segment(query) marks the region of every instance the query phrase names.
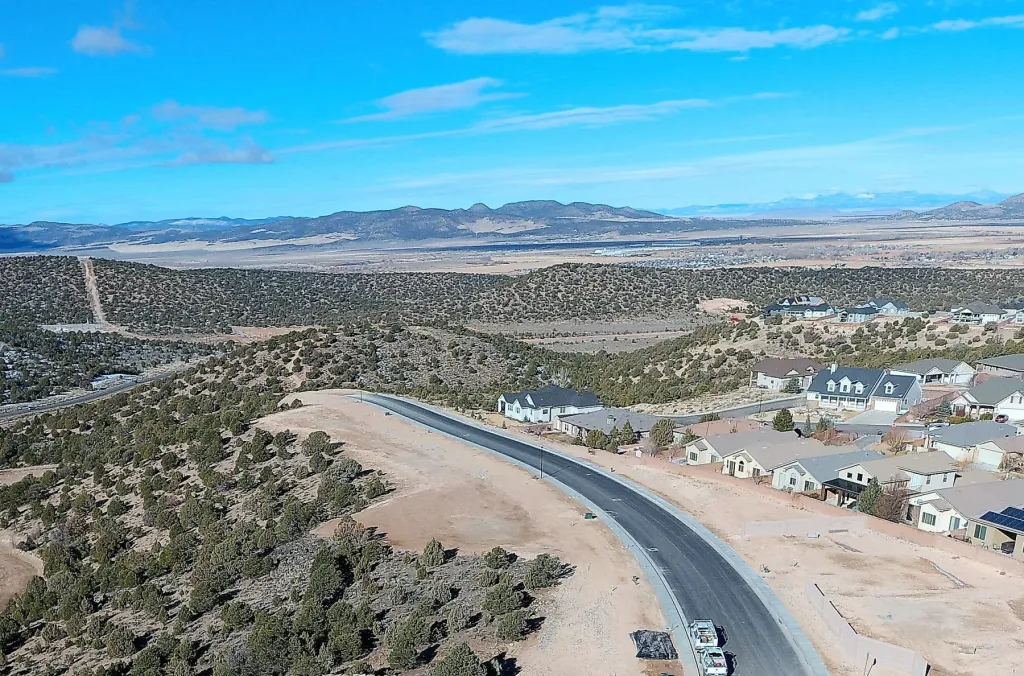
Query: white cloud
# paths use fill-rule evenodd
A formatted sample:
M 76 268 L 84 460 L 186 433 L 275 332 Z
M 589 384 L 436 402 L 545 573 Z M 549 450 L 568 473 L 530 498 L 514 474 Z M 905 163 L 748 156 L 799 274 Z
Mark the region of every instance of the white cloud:
M 825 25 L 771 30 L 750 30 L 743 28 L 683 29 L 677 28 L 653 28 L 644 21 L 655 22 L 667 16 L 668 12 L 647 8 L 616 7 L 529 24 L 492 18 L 470 18 L 426 36 L 431 43 L 446 51 L 468 54 L 528 53 L 565 54 L 593 51 L 671 49 L 699 51 L 747 51 L 752 49 L 785 46 L 797 48 L 812 48 L 840 39 L 849 33 L 848 29 Z
M 855 17 L 857 21 L 877 21 L 897 13 L 900 10 L 897 4 L 890 2 L 884 2 L 872 8 L 860 11 Z
M 182 105 L 175 101 L 169 100 L 153 107 L 151 112 L 154 118 L 161 121 L 187 121 L 197 128 L 230 131 L 244 125 L 261 124 L 267 121 L 268 117 L 266 112 L 261 110 L 253 111 L 239 107 L 223 108 L 208 106 L 196 106 Z
M 572 126 L 593 127 L 608 126 L 624 122 L 653 120 L 671 115 L 685 109 L 710 107 L 714 104 L 708 99 L 684 99 L 682 100 L 668 100 L 650 104 L 629 104 L 606 107 L 577 107 L 559 111 L 502 117 L 484 121 L 471 128 L 476 132 L 499 132 L 519 130 L 539 130 Z
M 239 147 L 232 147 L 225 145 L 214 145 L 193 149 L 183 153 L 169 163 L 170 166 L 182 166 L 202 164 L 263 164 L 273 162 L 273 157 L 266 149 L 250 140 L 248 140 Z
M 991 27 L 998 26 L 1020 28 L 1024 28 L 1024 15 L 1008 15 L 1010 16 L 991 17 L 975 20 L 968 20 L 960 19 L 939 21 L 931 26 L 936 30 L 951 32 L 956 32 L 983 27 Z
M 880 37 L 884 40 L 890 40 L 898 38 L 901 34 L 900 29 L 896 27 L 892 27 L 883 32 Z
M 343 121 L 350 122 L 397 119 L 427 113 L 449 111 L 473 108 L 487 102 L 518 97 L 522 94 L 498 92 L 487 92 L 483 90 L 502 87 L 503 81 L 488 77 L 480 77 L 455 83 L 407 90 L 383 98 L 377 101 L 378 106 L 385 108 L 384 112 L 350 118 Z
M 0 75 L 9 77 L 32 78 L 38 78 L 55 74 L 59 71 L 55 68 L 45 67 L 22 67 L 9 69 L 0 70 Z
M 74 51 L 91 56 L 111 56 L 128 52 L 141 52 L 145 50 L 142 46 L 127 39 L 121 34 L 121 27 L 116 25 L 111 27 L 81 26 L 72 40 L 71 45 Z

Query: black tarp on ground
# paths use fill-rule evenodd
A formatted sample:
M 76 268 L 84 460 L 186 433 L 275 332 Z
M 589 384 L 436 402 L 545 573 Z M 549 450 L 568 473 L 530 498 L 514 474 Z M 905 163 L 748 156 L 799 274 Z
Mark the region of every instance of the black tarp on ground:
M 639 630 L 631 633 L 631 637 L 637 649 L 636 657 L 641 659 L 662 660 L 676 660 L 678 656 L 670 635 L 664 632 L 645 630 Z

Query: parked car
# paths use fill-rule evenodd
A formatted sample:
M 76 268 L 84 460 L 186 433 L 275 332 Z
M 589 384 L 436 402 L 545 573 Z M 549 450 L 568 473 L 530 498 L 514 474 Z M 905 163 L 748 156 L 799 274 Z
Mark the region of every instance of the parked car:
M 1005 414 L 1000 414 L 996 416 L 995 415 L 994 421 L 997 423 L 1005 423 L 1009 421 L 1008 416 Z

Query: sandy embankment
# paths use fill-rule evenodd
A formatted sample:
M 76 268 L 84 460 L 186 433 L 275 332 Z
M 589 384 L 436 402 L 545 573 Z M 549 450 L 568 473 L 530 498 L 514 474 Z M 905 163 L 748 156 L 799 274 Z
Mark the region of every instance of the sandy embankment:
M 344 397 L 339 391 L 299 393 L 304 407 L 265 417 L 259 424 L 270 431 L 288 429 L 301 435 L 320 429 L 345 442 L 345 453 L 370 468 L 381 469 L 396 489 L 388 498 L 357 515 L 359 522 L 382 530 L 397 548 L 421 549 L 433 536 L 464 553 L 483 553 L 497 544 L 526 557 L 548 552 L 577 567 L 575 574 L 545 596 L 545 622 L 532 638 L 509 648 L 526 676 L 578 674 L 637 676 L 663 672 L 682 674 L 680 665 L 651 665 L 635 658 L 629 633 L 639 628 L 662 629 L 667 625 L 653 590 L 633 557 L 602 522 L 583 520 L 583 509 L 551 485 L 536 480 L 527 472 L 486 453 Z M 320 527 L 319 534 L 331 534 L 333 523 Z
M 41 560 L 36 556 L 15 548 L 14 544 L 20 537 L 8 530 L 0 530 L 0 610 L 4 607 L 9 599 L 23 591 L 33 576 L 43 575 L 43 565 Z M 40 465 L 36 466 L 5 470 L 0 470 L 0 486 L 6 486 L 17 482 L 30 475 L 40 476 L 45 471 L 55 469 L 57 465 Z

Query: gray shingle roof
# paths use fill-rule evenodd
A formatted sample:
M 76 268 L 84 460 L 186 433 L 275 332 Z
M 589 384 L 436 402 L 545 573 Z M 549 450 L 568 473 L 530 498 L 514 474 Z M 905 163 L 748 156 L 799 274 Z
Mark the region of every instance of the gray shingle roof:
M 755 373 L 759 372 L 771 377 L 780 378 L 788 377 L 792 372 L 793 377 L 802 377 L 820 371 L 823 367 L 818 363 L 806 358 L 767 358 L 757 363 L 752 369 Z
M 1017 435 L 1017 429 L 1015 425 L 985 421 L 978 421 L 953 425 L 933 431 L 931 435 L 932 439 L 946 444 L 963 448 L 969 448 L 982 442 L 999 438 L 1012 437 Z
M 875 307 L 871 305 L 864 305 L 845 309 L 847 314 L 868 315 L 878 314 L 879 310 Z
M 597 429 L 607 434 L 614 428 L 621 430 L 627 421 L 636 433 L 647 433 L 662 417 L 621 408 L 606 408 L 599 411 L 563 416 L 559 419 L 586 430 Z
M 904 399 L 918 380 L 913 376 L 886 374 L 879 381 L 871 396 L 893 399 Z M 892 391 L 887 393 L 886 389 L 887 385 L 892 385 Z
M 898 310 L 908 310 L 909 306 L 900 300 L 888 298 L 876 298 L 869 301 L 867 303 L 878 308 L 880 308 L 890 304 Z
M 820 483 L 839 478 L 839 469 L 885 457 L 883 454 L 875 451 L 857 450 L 844 453 L 804 458 L 796 461 L 801 466 L 814 478 Z
M 772 430 L 740 432 L 705 437 L 704 442 L 712 447 L 718 455 L 724 458 L 742 452 L 750 456 L 767 471 L 772 471 L 781 466 L 802 458 L 848 453 L 856 449 L 849 446 L 828 446 L 813 438 L 801 438 L 792 432 L 780 432 Z
M 875 386 L 884 375 L 883 370 L 855 367 L 848 367 L 838 366 L 834 372 L 827 368 L 818 373 L 811 381 L 808 391 L 823 394 L 841 394 L 845 396 L 857 397 L 868 399 Z M 839 393 L 839 382 L 845 377 L 849 378 L 854 387 L 847 393 Z M 827 383 L 831 380 L 836 383 L 836 390 L 830 392 L 827 387 Z M 864 388 L 861 394 L 855 394 L 855 385 L 858 381 Z
M 949 503 L 958 513 L 968 518 L 976 518 L 989 511 L 1001 511 L 1009 506 L 1024 506 L 1024 481 L 1017 479 L 1010 480 L 972 484 L 939 490 L 935 492 Z
M 1004 369 L 1024 372 L 1024 354 L 1011 354 L 981 359 L 976 363 Z
M 984 314 L 994 314 L 1001 315 L 1003 311 L 1000 307 L 991 303 L 986 303 L 978 301 L 973 301 L 968 303 L 962 308 L 958 308 L 958 310 L 968 310 L 972 313 L 977 315 Z
M 994 377 L 984 381 L 969 390 L 968 394 L 980 404 L 988 406 L 994 406 L 1016 392 L 1024 391 L 1024 382 L 1015 378 Z
M 516 393 L 506 393 L 502 395 L 508 404 L 518 399 L 522 407 L 530 407 L 526 397 L 533 401 L 533 407 L 543 407 L 572 406 L 580 408 L 600 405 L 600 401 L 593 392 L 580 392 L 576 390 L 552 385 L 548 385 L 535 390 L 526 390 Z
M 964 362 L 952 359 L 936 358 L 931 359 L 924 359 L 895 366 L 890 370 L 925 375 L 934 369 L 944 373 L 951 373 L 958 366 Z
M 953 459 L 943 451 L 928 451 L 930 452 L 911 453 L 900 456 L 888 456 L 883 458 L 860 463 L 852 463 L 846 467 L 860 464 L 869 475 L 877 479 L 881 483 L 896 480 L 905 480 L 909 478 L 908 473 L 924 475 L 952 472 L 956 469 Z

